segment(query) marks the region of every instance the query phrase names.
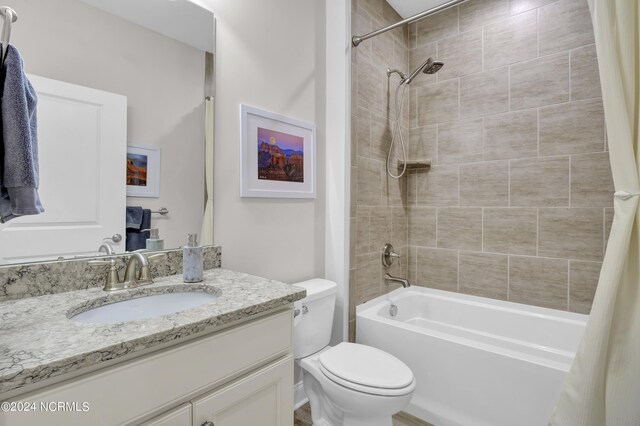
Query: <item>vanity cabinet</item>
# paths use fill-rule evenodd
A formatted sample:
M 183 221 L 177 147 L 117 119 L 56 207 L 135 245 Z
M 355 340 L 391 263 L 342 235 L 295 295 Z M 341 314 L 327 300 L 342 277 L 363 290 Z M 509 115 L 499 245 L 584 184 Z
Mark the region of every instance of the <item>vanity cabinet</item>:
M 9 400 L 38 404 L 52 402 L 75 403 L 74 407 L 88 407 L 86 410 L 62 410 L 0 413 L 0 424 L 4 426 L 18 426 L 42 424 L 90 425 L 200 426 L 207 421 L 219 426 L 271 425 L 278 426 L 293 425 L 293 372 L 292 329 L 293 317 L 291 305 L 286 308 L 230 328 L 161 350 L 19 396 Z

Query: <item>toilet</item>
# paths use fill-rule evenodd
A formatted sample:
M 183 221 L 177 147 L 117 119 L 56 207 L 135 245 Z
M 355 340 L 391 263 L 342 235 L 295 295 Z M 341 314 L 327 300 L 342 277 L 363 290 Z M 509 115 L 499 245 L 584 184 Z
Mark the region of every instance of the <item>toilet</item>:
M 306 289 L 307 294 L 305 298 L 294 303 L 294 355 L 303 372 L 303 386 L 310 403 L 313 426 L 392 426 L 392 414 L 400 411 L 409 403 L 416 385 L 412 371 L 400 360 L 381 350 L 361 344 L 343 342 L 333 347 L 329 346 L 337 287 L 336 283 L 322 279 L 314 279 L 294 284 Z

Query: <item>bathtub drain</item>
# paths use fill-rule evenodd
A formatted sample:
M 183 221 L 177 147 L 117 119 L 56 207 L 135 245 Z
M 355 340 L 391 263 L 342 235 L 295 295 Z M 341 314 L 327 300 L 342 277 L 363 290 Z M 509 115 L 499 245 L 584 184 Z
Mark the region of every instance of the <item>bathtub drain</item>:
M 398 307 L 394 304 L 393 303 L 390 305 L 389 312 L 391 317 L 395 317 L 397 315 L 398 311 Z

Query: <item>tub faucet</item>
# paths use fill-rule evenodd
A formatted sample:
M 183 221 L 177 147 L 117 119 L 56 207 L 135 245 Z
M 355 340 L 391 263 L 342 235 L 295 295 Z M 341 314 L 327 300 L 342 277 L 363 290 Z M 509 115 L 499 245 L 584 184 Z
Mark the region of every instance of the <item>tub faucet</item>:
M 406 279 L 392 276 L 390 274 L 386 273 L 384 277 L 385 283 L 385 285 L 389 285 L 391 283 L 396 283 L 400 284 L 405 288 L 409 287 L 411 286 L 410 282 Z

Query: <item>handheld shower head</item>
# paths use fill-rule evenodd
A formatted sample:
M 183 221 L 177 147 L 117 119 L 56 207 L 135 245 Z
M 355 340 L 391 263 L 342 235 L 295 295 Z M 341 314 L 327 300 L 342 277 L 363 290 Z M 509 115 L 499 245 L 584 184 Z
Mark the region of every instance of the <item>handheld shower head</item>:
M 404 83 L 410 84 L 415 77 L 422 71 L 426 74 L 434 74 L 441 69 L 444 64 L 442 61 L 435 61 L 430 57 L 412 72 L 409 77 L 404 80 Z

